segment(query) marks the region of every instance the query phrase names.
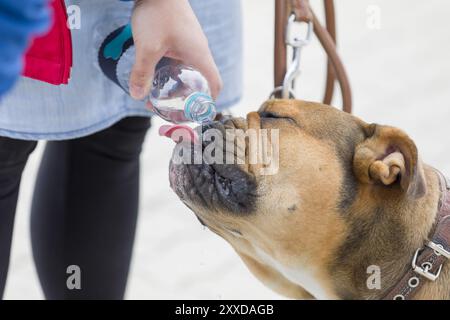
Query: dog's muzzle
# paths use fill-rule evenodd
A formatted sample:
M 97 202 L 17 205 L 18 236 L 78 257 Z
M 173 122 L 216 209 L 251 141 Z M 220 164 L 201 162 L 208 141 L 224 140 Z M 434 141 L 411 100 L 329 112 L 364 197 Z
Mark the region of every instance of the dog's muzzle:
M 196 207 L 202 207 L 212 211 L 229 212 L 233 214 L 242 214 L 252 212 L 255 205 L 255 196 L 256 184 L 254 176 L 243 170 L 236 162 L 232 163 L 227 162 L 231 158 L 229 154 L 227 138 L 227 130 L 231 130 L 236 127 L 228 117 L 221 120 L 196 128 L 197 140 L 188 139 L 184 141 L 178 141 L 174 151 L 170 165 L 170 185 L 182 201 L 192 209 Z

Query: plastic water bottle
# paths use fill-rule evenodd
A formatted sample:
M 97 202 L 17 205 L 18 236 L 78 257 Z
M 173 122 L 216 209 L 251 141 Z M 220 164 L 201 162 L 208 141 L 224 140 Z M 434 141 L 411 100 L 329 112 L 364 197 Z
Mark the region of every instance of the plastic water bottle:
M 175 123 L 179 123 L 189 121 L 200 123 L 210 122 L 214 120 L 216 116 L 216 109 L 214 101 L 211 97 L 207 80 L 203 77 L 201 73 L 190 67 L 179 64 L 168 64 L 156 70 L 149 99 L 155 112 L 161 117 L 166 120 Z
M 157 64 L 152 87 L 147 101 L 151 103 L 153 112 L 165 120 L 174 123 L 192 122 L 203 123 L 213 121 L 216 116 L 216 108 L 215 103 L 210 94 L 208 82 L 200 72 L 191 67 L 183 65 L 172 59 L 164 58 Z M 135 49 L 132 34 L 131 25 L 128 24 L 113 31 L 105 36 L 98 52 L 98 59 L 100 67 L 104 74 L 129 94 L 129 81 L 131 72 L 135 59 Z

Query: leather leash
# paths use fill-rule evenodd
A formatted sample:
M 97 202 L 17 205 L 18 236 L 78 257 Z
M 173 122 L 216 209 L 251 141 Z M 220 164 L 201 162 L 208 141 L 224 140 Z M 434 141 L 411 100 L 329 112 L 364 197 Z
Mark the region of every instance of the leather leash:
M 414 297 L 426 281 L 436 281 L 439 277 L 444 264 L 450 259 L 450 182 L 441 173 L 437 171 L 439 176 L 442 190 L 442 194 L 438 210 L 436 225 L 430 237 L 430 241 L 427 242 L 424 247 L 417 250 L 412 260 L 411 267 L 401 279 L 388 293 L 383 299 L 386 300 L 408 300 Z
M 326 21 L 326 28 L 324 28 L 312 10 L 308 0 L 276 0 L 275 21 L 275 49 L 274 78 L 275 88 L 273 96 L 277 97 L 290 98 L 293 96 L 292 89 L 294 81 L 299 72 L 297 59 L 299 60 L 298 52 L 302 46 L 309 42 L 308 36 L 303 42 L 288 39 L 290 24 L 294 21 L 308 23 L 313 29 L 328 57 L 326 87 L 323 102 L 330 105 L 334 92 L 334 86 L 336 78 L 340 86 L 343 103 L 343 110 L 349 113 L 352 111 L 352 101 L 350 84 L 344 66 L 337 52 L 336 45 L 335 11 L 333 0 L 324 0 Z M 287 59 L 288 51 L 288 46 L 293 47 L 294 53 L 294 65 L 289 67 Z

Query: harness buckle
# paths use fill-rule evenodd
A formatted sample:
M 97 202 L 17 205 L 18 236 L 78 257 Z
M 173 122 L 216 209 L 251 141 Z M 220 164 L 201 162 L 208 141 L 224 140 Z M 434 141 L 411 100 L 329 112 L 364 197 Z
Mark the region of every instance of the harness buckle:
M 446 250 L 444 248 L 441 244 L 437 244 L 431 241 L 426 244 L 426 245 L 430 248 L 434 250 L 436 255 L 441 255 L 448 259 L 450 259 L 450 252 L 449 252 Z
M 413 258 L 412 263 L 412 267 L 413 271 L 422 276 L 434 282 L 439 277 L 442 270 L 443 265 L 441 264 L 438 270 L 435 274 L 429 271 L 431 270 L 433 266 L 431 262 L 425 262 L 420 266 L 416 265 L 418 255 L 421 250 L 422 249 L 417 249 Z

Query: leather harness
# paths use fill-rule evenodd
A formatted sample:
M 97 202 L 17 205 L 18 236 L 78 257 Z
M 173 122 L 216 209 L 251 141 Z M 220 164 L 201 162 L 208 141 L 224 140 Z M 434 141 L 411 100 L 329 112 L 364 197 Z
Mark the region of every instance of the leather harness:
M 415 296 L 426 281 L 436 281 L 439 277 L 445 262 L 450 259 L 450 181 L 444 177 L 438 170 L 437 173 L 440 178 L 440 182 L 442 193 L 438 208 L 435 225 L 429 237 L 429 241 L 425 243 L 423 248 L 418 248 L 412 259 L 411 268 L 406 272 L 398 283 L 394 287 L 390 289 L 387 295 L 382 299 L 387 300 L 407 300 L 411 299 Z

